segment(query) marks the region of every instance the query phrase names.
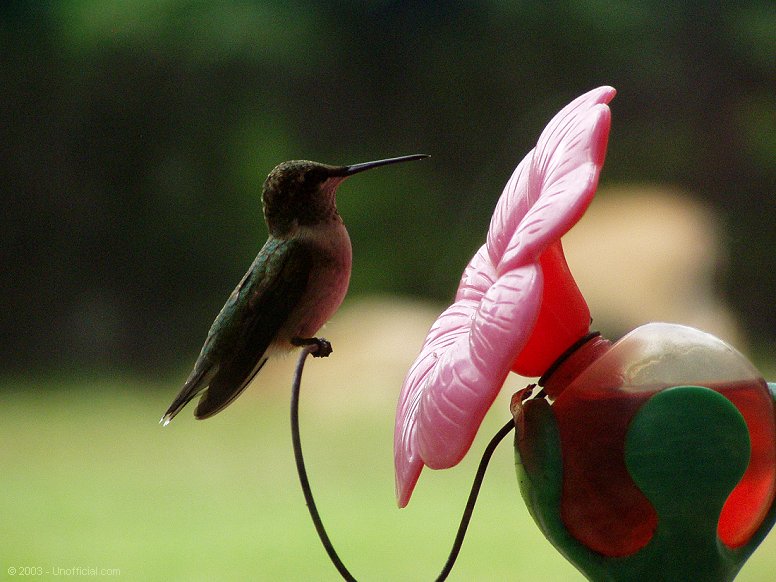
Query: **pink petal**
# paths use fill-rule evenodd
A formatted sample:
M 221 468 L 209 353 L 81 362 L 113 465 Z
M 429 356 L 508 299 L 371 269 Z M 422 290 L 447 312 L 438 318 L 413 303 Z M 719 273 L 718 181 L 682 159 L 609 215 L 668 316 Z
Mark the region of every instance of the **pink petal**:
M 555 116 L 540 137 L 537 147 L 521 161 L 507 184 L 494 212 L 486 244 L 477 253 L 465 270 L 453 305 L 444 312 L 431 329 L 418 358 L 405 379 L 397 411 L 395 441 L 397 491 L 400 507 L 406 505 L 424 464 L 434 468 L 445 468 L 457 464 L 467 451 L 484 416 L 500 389 L 512 363 L 531 337 L 542 304 L 543 272 L 538 261 L 546 248 L 556 242 L 581 217 L 593 196 L 604 157 L 610 120 L 607 103 L 614 95 L 613 88 L 601 87 L 576 99 Z
M 614 88 L 603 86 L 582 95 L 563 108 L 547 125 L 539 138 L 537 147 L 528 154 L 519 164 L 505 187 L 496 207 L 490 225 L 487 241 L 488 248 L 493 264 L 498 265 L 508 247 L 525 246 L 526 239 L 537 233 L 537 229 L 532 229 L 510 244 L 511 239 L 527 214 L 539 212 L 534 207 L 540 199 L 552 194 L 551 184 L 561 181 L 580 166 L 589 173 L 588 162 L 592 161 L 600 169 L 604 161 L 610 118 L 609 108 L 605 106 L 615 95 Z M 590 189 L 589 184 L 583 188 L 576 185 L 569 191 L 565 201 L 554 197 L 541 205 L 549 208 L 541 213 L 552 214 L 563 223 L 527 247 L 521 253 L 538 255 L 546 244 L 543 238 L 556 239 L 577 221 L 588 205 L 595 189 L 595 182 Z M 569 208 L 565 207 L 569 200 L 579 195 L 580 190 L 590 191 L 590 197 Z M 587 131 L 592 131 L 591 137 L 586 135 Z
M 440 315 L 429 331 L 420 354 L 406 376 L 397 409 L 394 442 L 397 496 L 400 506 L 405 506 L 423 467 L 416 439 L 418 412 L 424 388 L 428 383 L 428 378 L 438 360 L 439 354 L 456 342 L 461 335 L 467 334 L 481 299 L 495 280 L 495 274 L 487 256 L 484 244 L 471 261 L 463 273 L 455 303 Z
M 479 424 L 498 393 L 509 370 L 515 351 L 520 349 L 521 335 L 514 333 L 513 325 L 532 327 L 531 314 L 535 317 L 538 312 L 541 293 L 530 292 L 532 287 L 541 286 L 541 270 L 533 263 L 508 274 L 494 283 L 486 278 L 467 279 L 465 273 L 458 295 L 465 297 L 452 305 L 440 316 L 430 330 L 420 355 L 406 377 L 397 412 L 394 444 L 398 501 L 401 508 L 406 505 L 424 464 L 434 468 L 447 468 L 459 462 L 470 446 Z M 482 293 L 482 286 L 478 289 L 471 284 L 487 285 L 482 301 L 466 297 Z M 480 262 L 485 254 L 484 245 L 469 265 Z M 481 388 L 491 387 L 490 392 Z
M 419 451 L 417 437 L 419 411 L 423 394 L 431 376 L 436 368 L 440 353 L 445 353 L 458 338 L 467 334 L 478 301 L 463 300 L 455 303 L 442 313 L 430 330 L 420 354 L 406 376 L 397 411 L 394 441 L 394 449 L 397 496 L 401 507 L 405 506 L 423 467 L 424 463 Z
M 507 183 L 497 204 L 492 217 L 487 236 L 487 247 L 490 259 L 493 265 L 498 264 L 520 223 L 534 202 L 527 198 L 529 167 L 535 150 L 531 150 L 518 165 Z
M 498 264 L 499 270 L 537 260 L 547 246 L 561 237 L 581 218 L 594 196 L 601 167 L 604 160 L 610 124 L 610 110 L 605 104 L 614 97 L 614 88 L 602 87 L 580 97 L 567 106 L 550 122 L 541 135 L 530 164 L 527 197 L 535 200 L 520 223 Z
M 542 276 L 538 265 L 533 263 L 511 271 L 502 276 L 490 287 L 480 303 L 473 320 L 462 322 L 454 344 L 440 356 L 436 366 L 430 373 L 419 407 L 417 437 L 421 458 L 426 465 L 434 469 L 447 468 L 457 464 L 469 449 L 482 419 L 497 395 L 510 369 L 515 354 L 519 352 L 528 338 L 528 333 L 520 334 L 519 330 L 532 328 L 539 310 L 541 282 Z

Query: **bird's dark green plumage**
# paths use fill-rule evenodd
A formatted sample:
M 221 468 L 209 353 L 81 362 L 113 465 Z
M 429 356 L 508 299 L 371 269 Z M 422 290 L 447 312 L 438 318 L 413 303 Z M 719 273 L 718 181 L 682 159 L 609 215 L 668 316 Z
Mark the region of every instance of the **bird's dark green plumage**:
M 266 351 L 307 287 L 311 261 L 311 250 L 305 242 L 297 239 L 283 240 L 270 238 L 267 242 L 214 321 L 191 375 L 165 415 L 164 419 L 170 419 L 186 404 L 207 388 L 195 411 L 195 416 L 200 419 L 208 418 L 223 409 L 242 392 L 266 361 Z

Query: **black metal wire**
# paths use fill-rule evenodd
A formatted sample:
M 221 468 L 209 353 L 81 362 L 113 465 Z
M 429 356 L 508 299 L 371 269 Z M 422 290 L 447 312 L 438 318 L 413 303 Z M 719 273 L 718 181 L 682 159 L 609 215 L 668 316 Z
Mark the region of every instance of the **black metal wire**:
M 331 561 L 345 581 L 356 582 L 356 580 L 339 557 L 326 531 L 315 503 L 304 463 L 299 426 L 299 397 L 301 385 L 301 378 L 306 357 L 318 349 L 317 345 L 303 346 L 296 366 L 291 398 L 291 424 L 294 455 L 298 474 L 305 501 L 319 538 Z M 451 551 L 441 572 L 436 578 L 436 582 L 442 582 L 447 579 L 457 559 L 467 531 L 488 464 L 498 444 L 515 428 L 514 422 L 511 418 L 496 434 L 487 445 L 479 464 Z
M 291 398 L 291 415 L 292 441 L 297 470 L 301 486 L 309 512 L 320 540 L 332 562 L 339 572 L 343 579 L 352 582 L 357 582 L 339 557 L 328 536 L 316 506 L 310 486 L 303 457 L 299 427 L 299 397 L 302 373 L 307 356 L 318 349 L 318 345 L 309 345 L 303 347 L 296 366 Z
M 443 582 L 451 572 L 459 553 L 463 543 L 479 492 L 489 462 L 498 445 L 515 427 L 514 420 L 510 419 L 496 434 L 489 442 L 485 449 L 479 464 L 461 520 L 457 534 L 447 560 L 442 570 L 436 579 L 436 582 Z

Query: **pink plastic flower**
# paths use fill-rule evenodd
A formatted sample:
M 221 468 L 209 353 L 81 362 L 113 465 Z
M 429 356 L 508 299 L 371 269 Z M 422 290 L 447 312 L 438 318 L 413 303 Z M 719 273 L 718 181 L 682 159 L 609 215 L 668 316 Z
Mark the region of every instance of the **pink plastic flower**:
M 510 370 L 525 376 L 540 376 L 565 350 L 587 333 L 591 314 L 569 271 L 559 239 L 580 219 L 593 197 L 605 156 L 611 117 L 607 103 L 614 97 L 615 89 L 603 86 L 573 100 L 552 119 L 541 135 L 536 147 L 521 162 L 506 185 L 492 217 L 487 240 L 465 268 L 454 302 L 433 324 L 419 355 L 406 376 L 398 405 L 394 440 L 397 495 L 400 507 L 406 506 L 424 465 L 434 469 L 448 468 L 458 463 L 468 451 L 484 416 L 497 395 Z

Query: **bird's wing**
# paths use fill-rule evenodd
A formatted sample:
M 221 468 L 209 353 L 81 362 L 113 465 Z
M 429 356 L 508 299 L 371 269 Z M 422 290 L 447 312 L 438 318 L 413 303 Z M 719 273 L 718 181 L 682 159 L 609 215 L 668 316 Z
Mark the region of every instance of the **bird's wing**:
M 266 361 L 265 352 L 306 289 L 313 257 L 308 246 L 297 240 L 282 240 L 270 238 L 228 300 L 214 321 L 193 371 L 162 420 L 166 425 L 191 399 L 203 393 L 194 415 L 199 419 L 208 418 L 222 410 L 244 390 Z

